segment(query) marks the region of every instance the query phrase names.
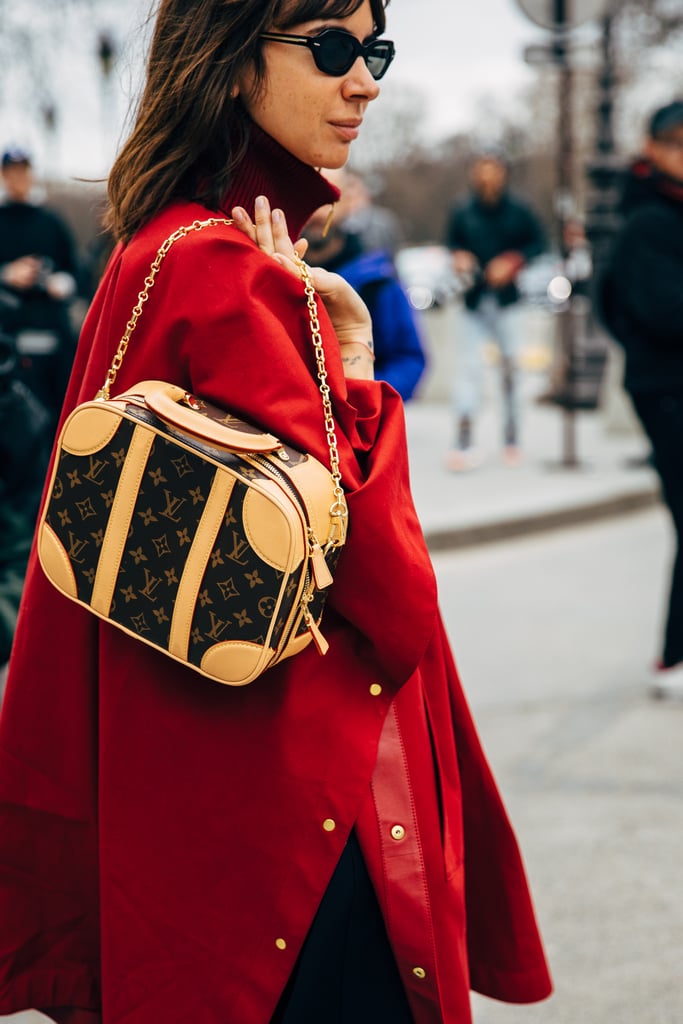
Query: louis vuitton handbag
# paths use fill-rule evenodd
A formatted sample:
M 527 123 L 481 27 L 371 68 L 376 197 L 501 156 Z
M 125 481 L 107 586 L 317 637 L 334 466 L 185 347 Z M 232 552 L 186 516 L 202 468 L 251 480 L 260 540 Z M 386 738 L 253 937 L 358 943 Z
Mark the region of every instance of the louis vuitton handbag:
M 312 456 L 281 443 L 279 439 L 167 382 L 145 381 L 112 398 L 110 392 L 156 276 L 170 247 L 190 232 L 230 221 L 212 218 L 179 228 L 159 249 L 100 392 L 71 413 L 61 431 L 46 504 L 38 528 L 38 554 L 44 573 L 60 592 L 118 628 L 214 680 L 237 687 L 251 682 L 267 669 L 314 642 L 321 654 L 328 648 L 319 628 L 325 599 L 346 535 L 348 513 L 341 481 L 336 437 L 314 291 L 307 266 L 301 264 L 330 458 L 330 470 Z

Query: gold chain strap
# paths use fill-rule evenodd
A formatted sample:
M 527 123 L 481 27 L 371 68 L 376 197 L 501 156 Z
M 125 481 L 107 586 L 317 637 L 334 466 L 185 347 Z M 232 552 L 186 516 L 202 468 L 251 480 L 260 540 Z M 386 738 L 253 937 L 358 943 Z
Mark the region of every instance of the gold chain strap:
M 326 364 L 314 290 L 308 266 L 297 256 L 296 261 L 303 279 L 309 314 L 310 330 L 314 348 L 319 386 L 323 407 L 327 443 L 329 449 L 331 473 L 334 484 L 334 500 L 329 513 L 333 521 L 333 527 L 327 547 L 341 546 L 345 541 L 348 512 L 340 471 L 338 447 L 327 376 Z M 219 224 L 231 225 L 234 221 L 223 218 L 211 218 L 203 221 L 195 220 L 192 224 L 179 227 L 161 245 L 151 266 L 105 378 L 104 384 L 96 395 L 96 400 L 107 400 L 122 364 L 132 335 L 137 325 L 164 259 L 174 243 L 191 232 Z
M 331 473 L 334 483 L 334 500 L 329 513 L 333 521 L 334 527 L 328 546 L 336 547 L 343 544 L 345 540 L 348 515 L 348 510 L 342 483 L 335 427 L 328 383 L 325 356 L 317 311 L 315 292 L 307 264 L 295 254 L 304 284 L 309 314 L 309 322 L 315 355 L 319 388 L 322 399 L 327 443 L 329 448 Z

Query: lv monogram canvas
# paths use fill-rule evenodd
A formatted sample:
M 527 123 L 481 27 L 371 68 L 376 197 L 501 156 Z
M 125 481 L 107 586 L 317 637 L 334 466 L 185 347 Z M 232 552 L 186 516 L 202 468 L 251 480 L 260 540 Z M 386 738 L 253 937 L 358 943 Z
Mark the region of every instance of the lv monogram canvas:
M 273 663 L 298 652 L 314 640 L 322 652 L 326 646 L 318 628 L 326 594 L 341 547 L 335 543 L 335 520 L 329 516 L 335 500 L 331 475 L 320 463 L 170 385 L 148 381 L 115 400 L 90 402 L 78 407 L 65 424 L 39 537 L 39 556 L 45 572 L 59 590 L 119 628 L 221 682 L 237 686 L 250 682 Z M 164 419 L 151 408 L 162 408 Z

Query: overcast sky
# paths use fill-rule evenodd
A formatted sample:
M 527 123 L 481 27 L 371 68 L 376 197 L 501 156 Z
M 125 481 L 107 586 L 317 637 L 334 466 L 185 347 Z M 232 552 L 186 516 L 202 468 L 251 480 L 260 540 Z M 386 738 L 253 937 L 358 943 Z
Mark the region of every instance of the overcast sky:
M 543 34 L 526 19 L 514 0 L 394 0 L 389 4 L 387 33 L 397 44 L 397 58 L 387 78 L 388 86 L 416 91 L 424 97 L 429 133 L 443 136 L 471 125 L 477 98 L 486 92 L 505 101 L 531 74 L 522 59 L 522 46 Z M 111 0 L 108 8 L 90 23 L 83 16 L 64 27 L 64 38 L 56 41 L 52 78 L 61 120 L 51 144 L 46 145 L 39 125 L 4 107 L 0 114 L 3 145 L 8 138 L 31 147 L 42 161 L 63 174 L 102 174 L 120 135 L 125 114 L 136 87 L 136 73 L 142 59 L 135 41 L 148 4 L 143 0 Z M 112 28 L 120 43 L 121 55 L 108 92 L 103 92 L 93 54 L 98 25 Z
M 397 56 L 390 72 L 393 80 L 411 85 L 427 94 L 429 123 L 437 134 L 448 134 L 471 125 L 477 100 L 484 94 L 494 95 L 507 102 L 533 74 L 522 59 L 524 45 L 546 35 L 525 17 L 514 0 L 392 0 L 388 9 L 388 34 L 397 44 Z
M 386 79 L 386 104 L 394 90 L 404 96 L 418 95 L 424 99 L 426 135 L 438 138 L 475 127 L 476 114 L 483 95 L 508 108 L 517 104 L 524 85 L 532 80 L 533 71 L 522 60 L 525 45 L 547 39 L 547 33 L 533 24 L 522 12 L 516 0 L 390 0 L 387 33 L 397 44 L 397 57 Z M 51 55 L 43 76 L 55 98 L 59 114 L 58 127 L 48 143 L 40 125 L 19 108 L 11 111 L 11 90 L 6 83 L 0 115 L 0 145 L 14 140 L 31 148 L 47 174 L 105 176 L 124 129 L 125 116 L 136 94 L 142 62 L 140 26 L 149 7 L 149 0 L 100 0 L 94 13 L 88 14 L 88 5 L 79 5 L 79 17 L 63 18 L 51 38 Z M 97 33 L 103 29 L 112 29 L 119 47 L 119 58 L 106 90 L 95 57 Z M 18 10 L 29 18 L 31 4 L 23 0 Z M 544 0 L 522 0 L 541 5 Z M 28 21 L 34 31 L 37 21 Z

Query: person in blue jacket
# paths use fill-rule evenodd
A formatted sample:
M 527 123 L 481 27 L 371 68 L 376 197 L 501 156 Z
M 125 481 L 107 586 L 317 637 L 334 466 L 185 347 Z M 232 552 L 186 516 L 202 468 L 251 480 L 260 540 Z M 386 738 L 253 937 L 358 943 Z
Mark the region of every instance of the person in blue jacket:
M 341 224 L 332 224 L 325 235 L 324 230 L 327 219 L 328 207 L 315 213 L 305 227 L 304 236 L 309 243 L 305 258 L 310 264 L 322 266 L 343 276 L 361 296 L 368 307 L 372 318 L 375 355 L 375 378 L 388 381 L 405 401 L 413 396 L 425 369 L 426 359 L 422 341 L 415 315 L 397 275 L 391 255 L 385 251 L 364 252 L 360 238 Z

